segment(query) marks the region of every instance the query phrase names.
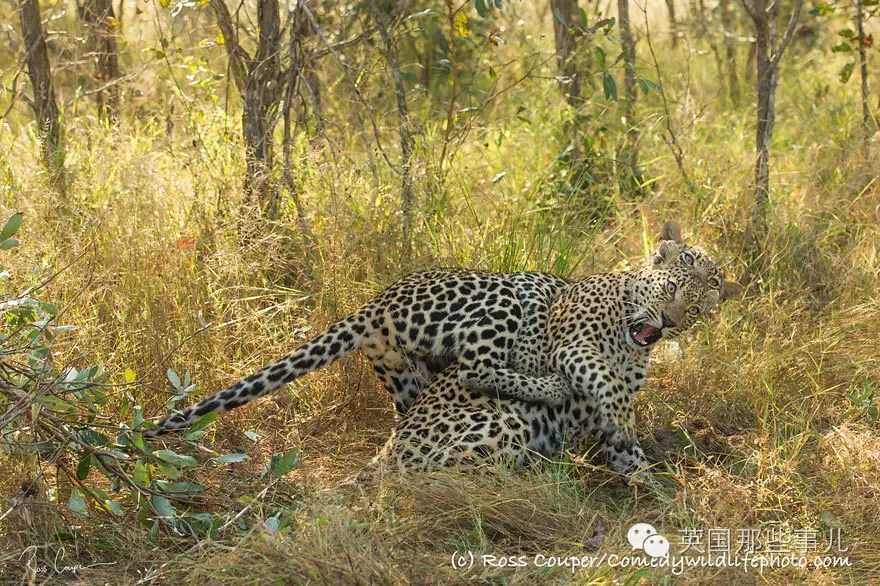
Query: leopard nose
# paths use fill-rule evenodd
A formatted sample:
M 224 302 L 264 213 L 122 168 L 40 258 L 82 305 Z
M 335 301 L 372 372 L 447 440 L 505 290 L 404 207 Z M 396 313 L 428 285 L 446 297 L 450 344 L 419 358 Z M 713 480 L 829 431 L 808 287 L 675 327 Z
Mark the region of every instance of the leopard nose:
M 663 328 L 671 327 L 675 327 L 677 324 L 673 321 L 664 313 L 662 316 L 662 322 Z

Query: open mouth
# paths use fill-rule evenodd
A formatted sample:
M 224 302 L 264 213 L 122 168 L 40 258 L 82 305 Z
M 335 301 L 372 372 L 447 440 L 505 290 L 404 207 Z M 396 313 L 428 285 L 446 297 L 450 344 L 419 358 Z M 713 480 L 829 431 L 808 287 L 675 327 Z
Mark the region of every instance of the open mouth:
M 646 322 L 632 324 L 629 328 L 629 332 L 630 336 L 635 343 L 642 347 L 646 347 L 650 346 L 658 341 L 662 338 L 662 329 L 654 326 Z

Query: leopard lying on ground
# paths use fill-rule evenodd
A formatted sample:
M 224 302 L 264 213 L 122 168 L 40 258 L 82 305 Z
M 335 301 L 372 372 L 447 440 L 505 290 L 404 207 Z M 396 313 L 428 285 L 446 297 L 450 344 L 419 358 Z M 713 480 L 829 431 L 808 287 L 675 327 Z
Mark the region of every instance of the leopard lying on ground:
M 719 303 L 724 296 L 736 293 L 734 286 L 710 287 L 704 275 L 690 268 L 676 267 L 656 270 L 644 269 L 593 276 L 568 287 L 552 306 L 547 329 L 547 347 L 540 370 L 547 370 L 571 387 L 572 397 L 558 406 L 485 396 L 460 385 L 454 364 L 430 382 L 399 422 L 384 451 L 397 466 L 407 469 L 500 462 L 522 465 L 536 458 L 557 456 L 565 448 L 582 451 L 597 439 L 613 470 L 628 476 L 648 466 L 636 434 L 633 406 L 636 395 L 645 381 L 649 355 L 657 341 L 678 336 Z
M 551 304 L 573 283 L 569 280 L 540 272 L 496 273 L 449 269 L 412 274 L 397 282 L 352 315 L 340 321 L 293 352 L 230 387 L 160 421 L 155 428 L 145 431 L 146 438 L 186 428 L 197 418 L 211 412 L 225 412 L 245 404 L 304 375 L 361 349 L 392 396 L 398 414 L 404 414 L 425 385 L 452 362 L 457 361 L 456 380 L 465 388 L 488 394 L 503 392 L 507 396 L 559 405 L 572 393 L 568 386 L 542 369 L 540 358 Z M 655 268 L 684 264 L 704 271 L 719 291 L 723 283 L 721 273 L 702 251 L 682 243 L 676 224 L 667 223 L 652 264 Z

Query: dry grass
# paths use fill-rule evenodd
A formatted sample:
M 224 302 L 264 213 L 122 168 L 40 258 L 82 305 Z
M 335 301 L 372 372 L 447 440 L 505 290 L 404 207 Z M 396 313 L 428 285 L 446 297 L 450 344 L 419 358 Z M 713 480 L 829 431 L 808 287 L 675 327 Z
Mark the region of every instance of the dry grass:
M 880 300 L 880 187 L 877 157 L 861 160 L 855 126 L 859 111 L 844 86 L 818 91 L 835 73 L 806 59 L 818 50 L 794 46 L 802 60 L 783 72 L 773 164 L 774 202 L 766 274 L 750 286 L 742 303 L 732 304 L 656 362 L 638 408 L 647 447 L 661 462 L 654 483 L 635 489 L 624 487 L 602 468 L 579 457 L 532 471 L 477 476 L 447 473 L 404 479 L 387 476 L 356 487 L 343 481 L 362 469 L 383 443 L 393 423 L 390 404 L 366 363 L 357 357 L 299 381 L 287 391 L 226 416 L 211 426 L 201 444 L 220 453 L 246 452 L 252 459 L 232 466 L 203 465 L 191 475 L 209 488 L 194 508 L 227 520 L 246 510 L 211 540 L 162 532 L 152 538 L 123 497 L 124 519 L 94 511 L 87 519 L 73 517 L 56 495 L 65 488 L 48 464 L 3 454 L 0 493 L 11 498 L 38 467 L 47 473 L 40 493 L 0 524 L 0 579 L 19 580 L 22 550 L 37 544 L 36 561 L 64 558 L 70 563 L 113 563 L 78 571 L 84 583 L 324 583 L 328 584 L 495 583 L 865 584 L 880 581 L 880 431 L 875 414 L 880 398 Z M 657 184 L 641 201 L 614 195 L 614 212 L 598 230 L 581 217 L 579 202 L 558 195 L 565 183 L 556 164 L 561 119 L 552 80 L 535 79 L 516 87 L 463 145 L 445 185 L 423 164 L 417 175 L 423 222 L 412 258 L 400 258 L 395 228 L 397 178 L 388 171 L 376 187 L 367 173 L 360 143 L 338 132 L 336 150 L 347 158 L 336 165 L 317 146 L 300 143 L 296 174 L 320 245 L 310 257 L 291 218 L 249 230 L 236 205 L 243 164 L 239 144 L 218 110 L 199 105 L 200 147 L 194 150 L 182 129 L 167 136 L 158 116 L 125 119 L 120 132 L 109 131 L 84 117 L 68 119 L 67 164 L 73 181 L 68 211 L 62 214 L 34 158 L 35 146 L 21 127 L 5 128 L 0 145 L 0 209 L 25 211 L 22 246 L 2 258 L 12 287 L 24 288 L 35 278 L 83 256 L 49 285 L 44 296 L 63 308 L 61 321 L 80 328 L 59 335 L 58 364 L 104 364 L 119 392 L 157 416 L 171 393 L 164 371 L 188 372 L 206 394 L 254 370 L 352 309 L 405 271 L 437 265 L 554 270 L 582 274 L 639 263 L 663 219 L 678 217 L 693 240 L 741 274 L 741 235 L 749 205 L 751 107 L 747 102 L 732 108 L 700 71 L 712 70 L 711 56 L 694 52 L 688 66 L 671 57 L 665 82 L 674 99 L 673 113 L 699 193 L 687 196 L 656 125 L 661 109 L 654 94 L 645 99 L 642 155 Z M 454 551 L 501 556 L 629 554 L 625 531 L 634 522 L 649 522 L 671 537 L 688 528 L 840 528 L 853 566 L 842 569 L 769 569 L 763 572 L 694 567 L 678 577 L 667 570 L 535 568 L 452 568 Z M 257 476 L 270 455 L 295 445 L 302 461 L 294 472 L 269 486 Z M 429 124 L 423 133 L 418 156 L 429 161 L 441 138 Z M 344 112 L 344 99 L 330 97 L 329 117 Z M 519 103 L 528 105 L 529 124 L 512 116 Z M 281 527 L 270 532 L 263 520 L 277 514 Z M 123 385 L 126 368 L 136 372 L 136 383 Z M 856 401 L 852 393 L 867 389 L 874 397 Z M 142 87 L 161 101 L 163 88 Z

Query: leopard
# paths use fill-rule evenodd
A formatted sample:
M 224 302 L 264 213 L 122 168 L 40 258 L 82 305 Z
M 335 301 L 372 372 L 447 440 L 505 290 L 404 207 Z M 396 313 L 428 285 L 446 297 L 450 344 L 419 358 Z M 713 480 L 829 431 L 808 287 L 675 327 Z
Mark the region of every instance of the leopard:
M 460 385 L 454 363 L 434 378 L 400 420 L 377 461 L 385 460 L 404 470 L 506 463 L 519 468 L 537 460 L 558 457 L 565 449 L 584 452 L 596 442 L 613 471 L 628 479 L 636 478 L 650 467 L 638 440 L 633 404 L 645 381 L 650 354 L 659 341 L 677 338 L 724 301 L 742 293 L 733 281 L 711 286 L 706 273 L 688 265 L 626 271 L 596 275 L 569 286 L 552 305 L 547 326 L 547 341 L 542 366 L 572 389 L 569 399 L 556 405 L 506 397 L 492 397 Z M 712 261 L 703 258 L 706 267 Z
M 551 304 L 576 281 L 542 272 L 497 273 L 463 269 L 439 269 L 406 275 L 365 305 L 281 358 L 223 390 L 171 414 L 143 432 L 144 437 L 153 438 L 189 427 L 196 419 L 213 412 L 226 413 L 357 351 L 362 351 L 393 400 L 397 417 L 405 414 L 425 385 L 455 362 L 457 381 L 465 388 L 493 397 L 507 396 L 554 406 L 563 404 L 571 395 L 569 385 L 543 368 L 542 351 Z M 720 272 L 702 250 L 682 242 L 677 224 L 667 221 L 650 268 L 655 269 L 681 264 L 704 271 L 720 289 L 722 283 Z

